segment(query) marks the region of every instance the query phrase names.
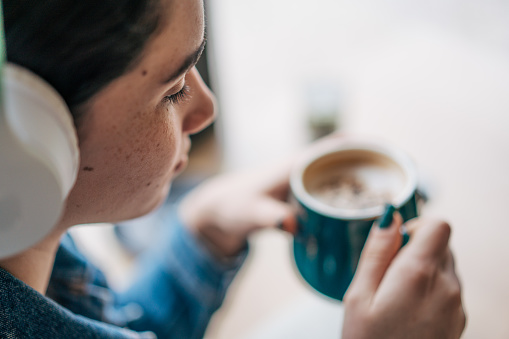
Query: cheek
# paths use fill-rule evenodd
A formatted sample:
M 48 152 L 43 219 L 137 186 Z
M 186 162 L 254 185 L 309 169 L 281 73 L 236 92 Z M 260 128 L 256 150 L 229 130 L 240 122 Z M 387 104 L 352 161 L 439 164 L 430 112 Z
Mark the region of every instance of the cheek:
M 161 120 L 143 127 L 135 124 L 131 131 L 116 145 L 111 147 L 104 155 L 110 164 L 107 167 L 113 172 L 109 174 L 122 173 L 123 175 L 118 178 L 126 188 L 132 190 L 131 194 L 143 187 L 156 187 L 171 179 L 171 173 L 177 161 L 181 138 L 180 131 L 175 128 L 175 124 L 162 118 Z M 111 156 L 111 162 L 108 160 Z
M 145 139 L 135 146 L 132 156 L 132 166 L 137 168 L 137 171 L 133 171 L 132 175 L 138 177 L 143 181 L 146 187 L 150 187 L 151 183 L 146 180 L 154 180 L 156 185 L 163 184 L 171 179 L 175 167 L 179 159 L 181 144 L 181 133 L 172 126 L 166 126 L 166 128 L 153 129 L 147 134 Z
M 87 136 L 80 145 L 82 157 L 81 168 L 75 190 L 80 199 L 79 205 L 88 206 L 92 212 L 101 216 L 102 222 L 111 219 L 121 220 L 138 216 L 148 212 L 162 202 L 168 191 L 175 167 L 178 162 L 182 145 L 182 136 L 178 121 L 164 112 L 150 112 L 125 123 L 117 121 L 109 125 L 103 124 L 95 126 L 94 133 Z

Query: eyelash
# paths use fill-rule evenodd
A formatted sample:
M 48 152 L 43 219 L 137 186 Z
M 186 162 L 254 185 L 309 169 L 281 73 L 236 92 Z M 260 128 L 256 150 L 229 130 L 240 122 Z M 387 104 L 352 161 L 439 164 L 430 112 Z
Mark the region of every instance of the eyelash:
M 188 98 L 190 89 L 188 85 L 184 85 L 182 89 L 178 92 L 174 94 L 165 97 L 164 99 L 168 102 L 173 105 L 177 105 L 181 104 L 184 100 Z

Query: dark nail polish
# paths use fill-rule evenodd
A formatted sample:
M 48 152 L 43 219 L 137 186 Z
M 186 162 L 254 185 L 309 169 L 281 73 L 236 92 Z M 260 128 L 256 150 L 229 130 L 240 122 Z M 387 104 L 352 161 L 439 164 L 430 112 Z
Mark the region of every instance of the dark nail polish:
M 386 228 L 388 228 L 391 224 L 393 220 L 393 215 L 395 211 L 395 207 L 391 204 L 387 204 L 386 207 L 385 213 L 383 215 L 379 220 L 379 227 L 383 229 Z

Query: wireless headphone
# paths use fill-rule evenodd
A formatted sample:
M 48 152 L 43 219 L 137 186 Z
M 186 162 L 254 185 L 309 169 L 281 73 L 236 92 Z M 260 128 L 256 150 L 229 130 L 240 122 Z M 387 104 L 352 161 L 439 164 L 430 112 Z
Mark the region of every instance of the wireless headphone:
M 73 186 L 77 176 L 79 163 L 79 154 L 77 137 L 69 109 L 58 92 L 42 79 L 25 68 L 5 62 L 5 50 L 3 22 L 0 22 L 1 55 L 0 60 L 1 83 L 0 94 L 0 258 L 8 257 L 32 246 L 49 234 L 59 220 L 68 194 Z

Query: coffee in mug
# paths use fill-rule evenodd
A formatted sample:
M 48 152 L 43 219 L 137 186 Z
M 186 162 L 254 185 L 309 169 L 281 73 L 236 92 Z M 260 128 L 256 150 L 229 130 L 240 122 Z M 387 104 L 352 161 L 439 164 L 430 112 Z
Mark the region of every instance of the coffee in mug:
M 297 220 L 297 230 L 294 236 L 293 255 L 297 269 L 306 282 L 316 290 L 334 299 L 341 301 L 352 279 L 363 247 L 374 221 L 382 216 L 387 203 L 394 205 L 405 221 L 417 216 L 417 174 L 415 166 L 410 157 L 402 151 L 388 144 L 349 140 L 332 139 L 327 142 L 323 142 L 302 156 L 293 169 L 290 181 L 292 199 L 300 211 Z

